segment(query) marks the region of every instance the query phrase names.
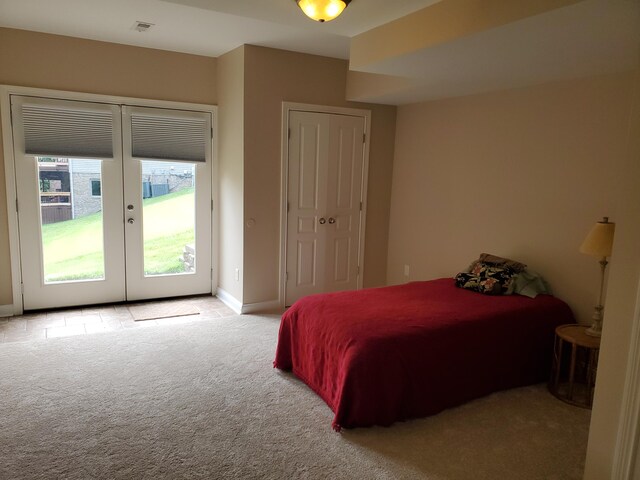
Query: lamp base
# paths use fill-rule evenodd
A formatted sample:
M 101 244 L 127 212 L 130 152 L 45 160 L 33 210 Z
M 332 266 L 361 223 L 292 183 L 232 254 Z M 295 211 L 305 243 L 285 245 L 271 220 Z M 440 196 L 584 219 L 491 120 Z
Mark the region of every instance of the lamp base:
M 592 326 L 585 330 L 585 334 L 594 337 L 601 337 L 601 325 L 596 325 L 595 322 Z
M 601 305 L 597 305 L 595 308 L 593 317 L 592 318 L 593 322 L 591 326 L 584 332 L 588 335 L 594 337 L 601 337 L 602 328 L 603 320 L 603 311 L 604 307 Z

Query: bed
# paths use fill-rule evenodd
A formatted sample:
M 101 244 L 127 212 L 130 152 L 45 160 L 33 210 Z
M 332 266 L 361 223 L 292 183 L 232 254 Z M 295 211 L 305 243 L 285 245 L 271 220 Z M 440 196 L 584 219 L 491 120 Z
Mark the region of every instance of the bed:
M 549 375 L 555 326 L 574 322 L 572 312 L 564 302 L 550 295 L 540 295 L 533 299 L 519 295 L 489 296 L 456 287 L 453 279 L 443 278 L 438 280 L 408 283 L 403 285 L 308 296 L 298 301 L 282 316 L 274 365 L 278 369 L 292 371 L 323 399 L 335 414 L 332 425 L 335 430 L 376 425 L 387 426 L 397 421 L 430 415 L 496 391 L 541 382 Z

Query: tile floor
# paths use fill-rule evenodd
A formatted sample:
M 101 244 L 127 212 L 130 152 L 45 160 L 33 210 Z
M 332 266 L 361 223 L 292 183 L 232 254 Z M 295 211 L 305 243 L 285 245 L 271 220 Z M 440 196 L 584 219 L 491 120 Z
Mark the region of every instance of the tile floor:
M 167 303 L 193 305 L 198 309 L 200 315 L 194 315 L 139 321 L 134 321 L 129 311 L 127 304 L 106 305 L 33 312 L 20 316 L 0 318 L 0 343 L 26 341 L 78 335 L 84 335 L 130 328 L 142 328 L 154 325 L 164 325 L 188 323 L 198 321 L 205 321 L 228 316 L 236 314 L 217 298 L 209 296 L 198 296 L 178 299 L 161 300 L 150 302 L 143 302 L 158 305 Z

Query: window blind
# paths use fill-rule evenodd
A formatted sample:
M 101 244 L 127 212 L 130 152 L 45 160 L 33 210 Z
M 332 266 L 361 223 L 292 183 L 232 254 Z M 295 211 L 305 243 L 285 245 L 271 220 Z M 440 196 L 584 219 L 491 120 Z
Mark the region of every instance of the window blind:
M 206 162 L 207 143 L 210 137 L 210 125 L 206 114 L 195 113 L 189 116 L 171 115 L 170 110 L 165 114 L 148 114 L 136 112 L 131 113 L 131 128 L 132 154 L 133 158 L 199 162 Z
M 24 152 L 29 155 L 75 158 L 85 158 L 108 159 L 113 158 L 113 144 L 114 116 L 113 107 L 109 105 L 95 104 L 60 100 L 20 97 L 12 100 L 12 104 L 20 115 L 19 121 L 23 123 L 24 141 Z

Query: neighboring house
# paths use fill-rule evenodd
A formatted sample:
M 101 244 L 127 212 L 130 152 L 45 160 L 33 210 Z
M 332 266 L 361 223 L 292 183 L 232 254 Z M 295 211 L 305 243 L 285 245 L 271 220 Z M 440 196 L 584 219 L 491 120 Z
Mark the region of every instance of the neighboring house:
M 79 218 L 98 212 L 102 209 L 101 160 L 79 159 L 57 159 L 42 157 L 39 161 L 42 221 L 46 224 Z M 149 160 L 143 162 L 143 179 L 142 192 L 143 198 L 156 197 L 194 186 L 194 174 L 192 164 Z

